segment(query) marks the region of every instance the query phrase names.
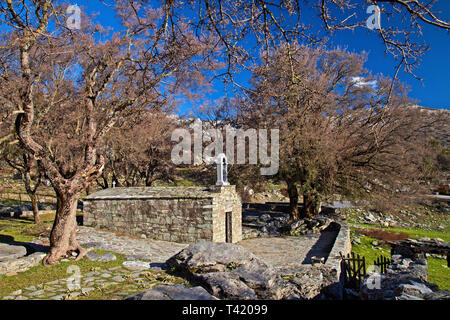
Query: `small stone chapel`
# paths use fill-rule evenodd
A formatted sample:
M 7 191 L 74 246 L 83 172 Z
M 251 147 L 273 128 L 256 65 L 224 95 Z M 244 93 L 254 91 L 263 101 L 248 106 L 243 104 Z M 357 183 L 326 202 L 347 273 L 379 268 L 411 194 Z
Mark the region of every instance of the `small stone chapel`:
M 146 187 L 112 188 L 102 190 L 86 197 L 83 202 L 83 224 L 87 226 L 121 232 L 153 239 L 186 243 L 191 243 L 203 240 L 217 242 L 239 242 L 242 238 L 242 204 L 234 185 L 229 185 L 227 178 L 227 163 L 225 155 L 221 154 L 217 158 L 217 185 L 206 187 Z

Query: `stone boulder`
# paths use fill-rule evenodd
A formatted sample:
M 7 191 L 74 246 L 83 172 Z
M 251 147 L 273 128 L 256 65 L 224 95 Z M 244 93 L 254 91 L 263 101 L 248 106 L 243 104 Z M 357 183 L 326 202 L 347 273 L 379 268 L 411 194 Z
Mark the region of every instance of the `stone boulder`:
M 361 299 L 366 300 L 429 300 L 448 299 L 448 292 L 441 293 L 437 285 L 427 282 L 427 263 L 422 254 L 418 254 L 414 256 L 409 254 L 405 256 L 398 254 L 394 254 L 391 258 L 391 264 L 387 269 L 387 274 L 381 274 L 375 273 L 366 277 L 361 283 L 360 292 Z
M 241 281 L 236 273 L 214 272 L 209 273 L 196 275 L 196 280 L 208 289 L 211 294 L 222 299 L 231 299 L 250 300 L 254 300 L 258 298 L 254 290 Z
M 20 257 L 18 258 L 0 262 L 0 274 L 10 274 L 19 272 L 23 272 L 34 266 L 37 266 L 46 254 L 42 252 L 36 252 L 26 256 Z
M 249 252 L 243 247 L 237 244 L 227 243 L 219 243 L 204 241 L 201 242 L 198 242 L 187 247 L 169 259 L 166 262 L 170 267 L 174 267 L 181 271 L 193 273 L 225 272 L 242 265 L 251 265 L 260 268 L 265 268 L 269 266 L 253 254 Z
M 417 282 L 413 280 L 410 280 L 409 283 L 404 283 L 400 284 L 394 291 L 394 293 L 397 297 L 404 294 L 422 297 L 427 294 L 432 293 L 433 293 L 433 290 L 428 286 L 423 283 Z
M 136 260 L 126 260 L 128 261 L 124 261 L 122 264 L 125 268 L 129 270 L 136 271 L 150 270 L 151 268 L 151 264 L 148 262 Z
M 256 214 L 253 210 L 248 213 L 244 212 L 242 217 L 244 232 L 245 233 L 244 238 L 266 237 L 277 236 L 281 235 L 284 231 L 288 222 L 289 218 L 289 214 L 279 213 L 280 212 L 268 214 L 270 213 Z M 263 206 L 265 205 L 259 204 Z
M 321 216 L 316 216 L 318 217 L 302 219 L 294 221 L 289 224 L 289 230 L 290 234 L 295 236 L 298 235 L 303 235 L 308 234 L 319 233 L 328 227 L 333 221 L 333 220 L 327 217 Z
M 295 286 L 295 290 L 290 298 L 294 298 L 304 300 L 338 300 L 342 299 L 342 286 L 339 280 L 339 270 L 334 266 L 322 264 L 303 265 L 290 269 L 280 269 L 279 271 L 284 279 Z
M 210 294 L 203 288 L 199 286 L 191 288 L 188 288 L 180 284 L 175 285 L 164 285 L 127 297 L 126 300 L 218 300 Z
M 280 274 L 272 267 L 238 244 L 224 243 L 200 242 L 191 245 L 172 257 L 166 262 L 169 267 L 185 275 L 191 281 L 202 286 L 211 294 L 221 299 L 241 299 L 245 300 L 254 299 L 309 299 L 313 297 L 305 288 L 305 281 L 295 281 L 295 277 L 288 279 L 283 279 Z M 310 278 L 310 282 L 317 281 L 317 286 L 321 287 L 321 279 Z
M 25 256 L 27 252 L 26 248 L 23 246 L 15 245 L 11 245 L 3 243 L 0 243 L 0 262 L 16 259 Z
M 117 259 L 117 258 L 114 254 L 110 253 L 101 254 L 101 255 L 96 253 L 92 251 L 91 251 L 87 253 L 87 258 L 91 261 L 97 261 L 102 262 L 113 261 Z
M 424 300 L 450 300 L 450 291 L 446 290 L 442 290 L 438 291 L 426 294 L 423 297 Z
M 328 227 L 333 221 L 331 218 L 322 215 L 312 218 L 300 219 L 289 223 L 289 215 L 284 215 L 272 216 L 268 214 L 263 214 L 259 216 L 253 215 L 243 215 L 243 226 L 249 228 L 250 228 L 258 231 L 246 232 L 245 238 L 254 237 L 264 237 L 279 236 L 287 233 L 294 236 L 309 234 L 319 233 Z

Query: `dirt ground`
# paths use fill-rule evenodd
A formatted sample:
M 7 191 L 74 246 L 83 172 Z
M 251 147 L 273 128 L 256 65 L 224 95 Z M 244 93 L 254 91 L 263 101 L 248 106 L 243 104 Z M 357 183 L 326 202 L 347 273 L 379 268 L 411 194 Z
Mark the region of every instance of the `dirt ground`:
M 375 229 L 357 229 L 358 233 L 378 239 L 385 241 L 390 241 L 403 240 L 408 238 L 409 237 L 407 234 L 403 233 L 390 232 L 390 231 Z

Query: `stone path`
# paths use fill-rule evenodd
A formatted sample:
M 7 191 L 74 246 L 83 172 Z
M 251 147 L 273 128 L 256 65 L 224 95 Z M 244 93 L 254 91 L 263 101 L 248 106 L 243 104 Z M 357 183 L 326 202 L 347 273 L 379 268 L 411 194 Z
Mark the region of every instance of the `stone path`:
M 310 264 L 312 256 L 327 258 L 332 245 L 336 236 L 336 232 L 323 232 L 320 234 L 314 234 L 295 237 L 279 237 L 257 238 L 242 240 L 239 244 L 243 246 L 248 250 L 275 267 L 288 268 L 303 264 Z M 96 230 L 88 227 L 79 227 L 78 239 L 81 244 L 86 247 L 94 247 L 100 249 L 116 252 L 126 255 L 128 259 L 133 259 L 148 260 L 156 266 L 162 264 L 169 258 L 189 245 L 158 240 L 140 239 L 124 236 L 118 236 L 112 232 Z
M 93 271 L 75 276 L 74 272 L 72 278 L 61 279 L 17 290 L 2 298 L 4 300 L 67 300 L 81 297 L 86 295 L 95 290 L 101 290 L 109 294 L 108 299 L 116 300 L 123 299 L 127 296 L 153 288 L 158 284 L 171 283 L 177 280 L 173 277 L 159 272 L 139 271 L 132 271 L 120 266 L 108 269 Z M 109 288 L 120 283 L 124 283 L 117 292 L 109 291 Z
M 109 299 L 122 299 L 131 294 L 150 289 L 157 285 L 175 283 L 180 279 L 166 279 L 172 277 L 161 271 L 166 260 L 189 245 L 164 241 L 138 238 L 116 234 L 112 232 L 97 230 L 92 228 L 80 226 L 77 237 L 81 245 L 87 247 L 89 252 L 95 248 L 111 251 L 125 255 L 128 261 L 122 266 L 106 269 L 99 268 L 88 273 L 81 275 L 79 287 L 69 287 L 74 280 L 69 278 L 61 279 L 18 290 L 7 295 L 3 299 L 17 300 L 38 299 L 49 299 L 58 300 L 79 298 L 94 290 L 105 290 L 109 287 L 125 281 L 125 287 L 121 286 L 121 291 L 108 296 Z M 335 236 L 334 232 L 324 232 L 320 234 L 307 235 L 299 237 L 284 237 L 258 238 L 243 240 L 239 244 L 265 261 L 277 268 L 294 268 L 302 264 L 309 264 L 311 256 L 322 257 L 327 257 Z M 146 270 L 136 270 L 133 266 L 141 267 L 147 265 Z
M 166 260 L 183 249 L 188 245 L 184 244 L 148 239 L 139 239 L 129 236 L 116 235 L 112 232 L 98 230 L 91 228 L 79 226 L 77 238 L 81 245 L 85 247 L 90 251 L 96 248 L 111 251 L 125 255 L 128 261 L 124 261 L 124 267 L 116 267 L 109 269 L 101 269 L 80 275 L 79 287 L 75 286 L 73 280 L 69 278 L 61 279 L 18 290 L 2 298 L 8 300 L 50 299 L 55 300 L 71 299 L 83 296 L 96 289 L 102 290 L 125 281 L 128 282 L 123 291 L 113 295 L 111 299 L 122 299 L 131 294 L 145 290 L 174 279 L 166 280 L 169 276 L 162 272 Z
M 301 265 L 311 263 L 311 257 L 315 256 L 319 258 L 327 258 L 336 237 L 336 232 L 323 232 L 320 234 L 314 234 L 295 237 L 288 236 L 281 237 L 256 238 L 244 240 L 238 243 L 267 263 L 278 269 L 291 269 Z

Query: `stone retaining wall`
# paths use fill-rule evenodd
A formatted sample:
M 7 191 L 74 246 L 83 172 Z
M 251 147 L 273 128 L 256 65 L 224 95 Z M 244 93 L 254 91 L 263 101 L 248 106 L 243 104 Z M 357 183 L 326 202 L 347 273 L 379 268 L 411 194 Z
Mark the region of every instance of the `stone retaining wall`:
M 327 260 L 324 266 L 329 272 L 324 272 L 326 276 L 327 282 L 326 293 L 334 298 L 339 299 L 343 299 L 343 291 L 344 287 L 343 278 L 341 267 L 341 258 L 340 254 L 345 255 L 349 254 L 351 251 L 350 228 L 349 225 L 342 221 L 338 223 L 340 228 L 336 238 L 335 242 Z
M 320 263 L 309 265 L 302 265 L 288 273 L 283 274 L 287 276 L 294 276 L 298 279 L 302 279 L 303 285 L 312 294 L 321 295 L 320 299 L 333 299 L 342 300 L 344 287 L 340 254 L 346 255 L 351 252 L 350 227 L 343 221 L 337 221 L 333 223 L 339 228 L 335 241 L 327 259 L 324 264 Z

